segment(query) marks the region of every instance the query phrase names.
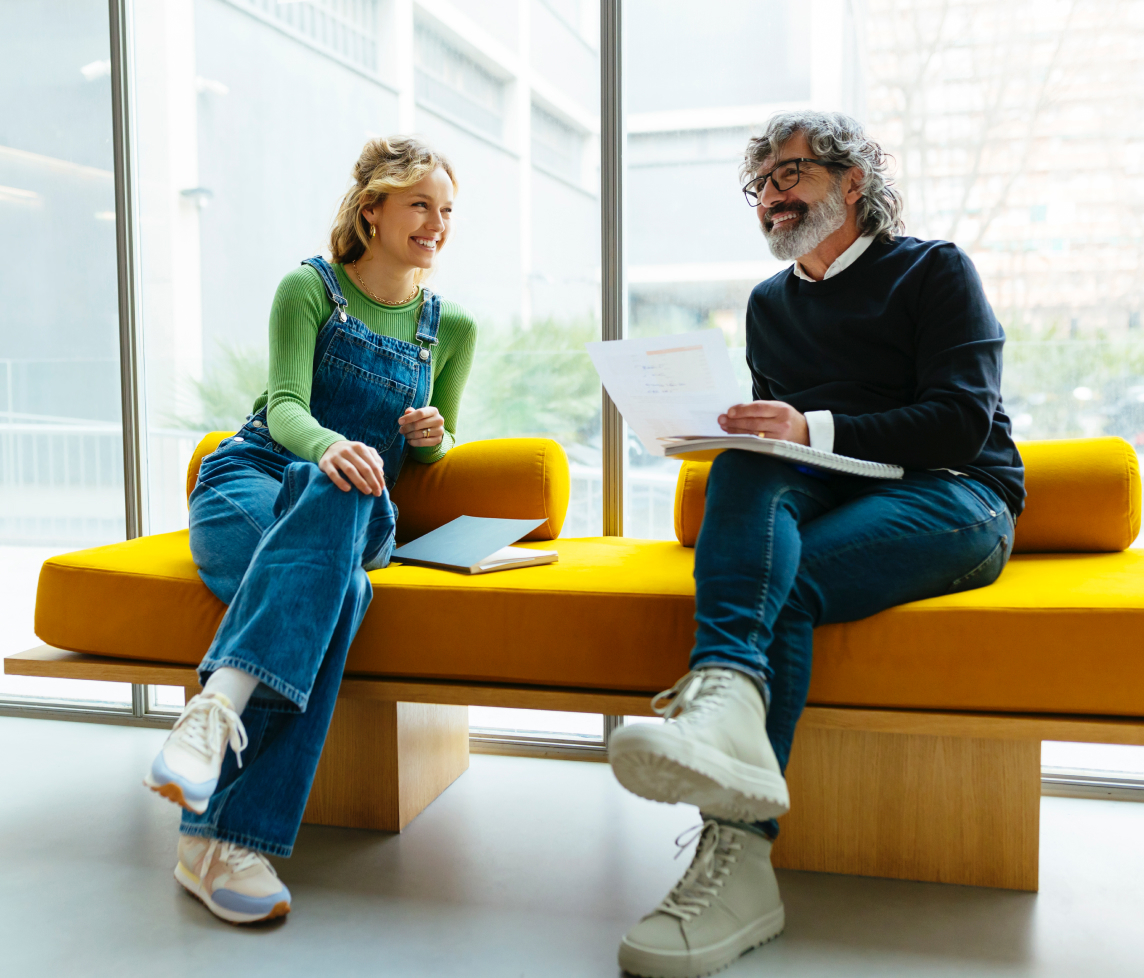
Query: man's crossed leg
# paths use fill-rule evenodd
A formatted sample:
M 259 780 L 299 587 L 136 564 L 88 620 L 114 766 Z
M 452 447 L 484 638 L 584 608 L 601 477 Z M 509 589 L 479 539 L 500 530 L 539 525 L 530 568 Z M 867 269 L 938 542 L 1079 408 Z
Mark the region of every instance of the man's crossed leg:
M 615 775 L 628 790 L 653 800 L 697 804 L 704 819 L 694 860 L 682 879 L 654 911 L 633 927 L 621 942 L 620 965 L 628 972 L 653 978 L 690 978 L 721 969 L 745 951 L 778 935 L 784 926 L 783 908 L 770 862 L 770 847 L 789 802 L 783 775 L 810 684 L 813 628 L 820 624 L 853 621 L 905 602 L 988 585 L 1002 572 L 1013 543 L 1013 520 L 1003 500 L 980 482 L 950 472 L 908 471 L 902 481 L 811 475 L 767 456 L 731 450 L 716 458 L 709 477 L 704 522 L 696 548 L 696 639 L 687 676 L 652 702 L 668 722 L 622 728 L 612 737 L 609 753 Z

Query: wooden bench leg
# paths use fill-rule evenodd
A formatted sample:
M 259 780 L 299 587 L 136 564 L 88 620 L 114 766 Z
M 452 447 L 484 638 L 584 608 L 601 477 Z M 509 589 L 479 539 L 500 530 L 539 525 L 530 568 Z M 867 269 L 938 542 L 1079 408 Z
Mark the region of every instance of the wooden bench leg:
M 1040 781 L 1040 741 L 892 734 L 809 727 L 799 727 L 787 773 L 792 809 L 781 821 L 781 833 L 774 850 L 774 865 L 784 868 L 1036 891 L 1038 887 Z
M 397 703 L 371 699 L 339 698 L 304 816 L 307 823 L 397 832 L 405 826 L 469 767 L 468 706 Z

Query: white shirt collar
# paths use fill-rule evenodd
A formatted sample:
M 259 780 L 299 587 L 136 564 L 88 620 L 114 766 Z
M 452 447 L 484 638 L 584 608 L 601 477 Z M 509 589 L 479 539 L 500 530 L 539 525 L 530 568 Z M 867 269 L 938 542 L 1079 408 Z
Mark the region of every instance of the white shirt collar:
M 836 259 L 828 268 L 822 280 L 824 281 L 840 273 L 856 261 L 874 241 L 874 236 L 861 236 Z M 794 274 L 799 278 L 808 281 L 814 282 L 815 280 L 805 273 L 797 261 L 793 265 Z

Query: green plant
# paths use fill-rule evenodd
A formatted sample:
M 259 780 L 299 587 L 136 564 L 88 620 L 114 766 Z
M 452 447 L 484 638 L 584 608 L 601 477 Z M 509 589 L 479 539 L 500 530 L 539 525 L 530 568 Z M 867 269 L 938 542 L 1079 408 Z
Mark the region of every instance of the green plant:
M 1144 390 L 1144 340 L 1133 337 L 1110 339 L 1103 336 L 1081 339 L 1068 338 L 1059 326 L 1052 326 L 1038 334 L 1019 324 L 1007 326 L 1008 339 L 1004 351 L 1003 393 L 1007 411 L 1014 420 L 1017 433 L 1022 438 L 1054 438 L 1117 434 L 1136 442 L 1144 431 L 1144 404 L 1139 397 Z
M 589 319 L 562 321 L 550 318 L 535 323 L 529 328 L 490 329 L 480 337 L 474 365 L 462 402 L 460 427 L 466 439 L 514 436 L 550 436 L 567 445 L 584 444 L 598 438 L 601 401 L 599 380 L 585 349 L 585 343 L 599 338 L 599 324 Z
M 175 411 L 165 416 L 164 422 L 170 426 L 192 431 L 234 430 L 242 425 L 256 398 L 267 388 L 268 362 L 265 351 L 219 342 L 217 355 L 204 372 L 202 379 L 190 379 L 186 382 L 189 389 L 186 399 L 192 403 L 189 412 Z

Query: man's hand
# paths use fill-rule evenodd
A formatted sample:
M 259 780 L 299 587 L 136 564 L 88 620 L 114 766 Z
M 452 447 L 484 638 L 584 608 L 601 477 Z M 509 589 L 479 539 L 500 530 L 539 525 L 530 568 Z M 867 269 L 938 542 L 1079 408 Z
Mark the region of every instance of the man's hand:
M 325 451 L 318 463 L 319 467 L 340 490 L 349 491 L 355 487 L 365 494 L 380 496 L 385 488 L 382 460 L 377 450 L 363 443 L 343 440 L 334 443 Z
M 410 446 L 417 447 L 432 447 L 440 444 L 444 436 L 444 420 L 437 408 L 431 406 L 419 409 L 407 408 L 399 420 L 400 430 Z
M 805 416 L 785 402 L 777 401 L 754 401 L 749 403 L 732 406 L 726 414 L 720 415 L 718 421 L 723 430 L 731 434 L 759 434 L 765 437 L 789 441 L 805 445 L 810 445 L 808 427 Z

